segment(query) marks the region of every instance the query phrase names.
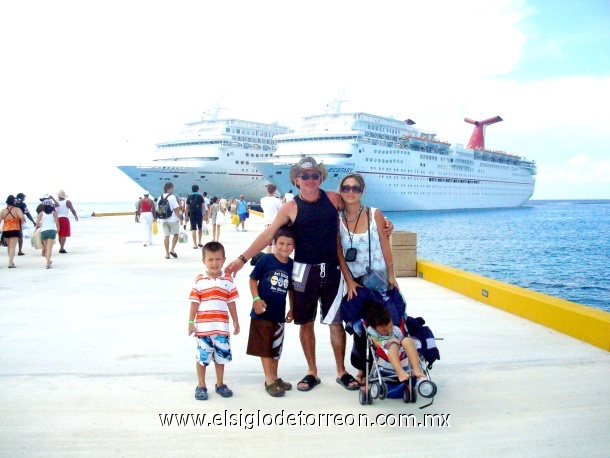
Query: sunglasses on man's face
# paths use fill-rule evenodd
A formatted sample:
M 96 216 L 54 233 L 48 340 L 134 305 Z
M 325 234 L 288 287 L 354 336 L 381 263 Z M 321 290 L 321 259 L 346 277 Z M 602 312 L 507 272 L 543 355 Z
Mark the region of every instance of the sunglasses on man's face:
M 363 191 L 362 187 L 361 187 L 357 185 L 352 186 L 348 185 L 345 185 L 341 186 L 341 192 L 345 193 L 349 193 L 350 191 L 356 194 L 361 194 Z
M 307 173 L 303 173 L 303 174 L 298 175 L 298 178 L 305 181 L 309 180 L 311 177 L 313 180 L 317 180 L 320 178 L 320 174 L 316 173 L 310 173 L 312 174 Z

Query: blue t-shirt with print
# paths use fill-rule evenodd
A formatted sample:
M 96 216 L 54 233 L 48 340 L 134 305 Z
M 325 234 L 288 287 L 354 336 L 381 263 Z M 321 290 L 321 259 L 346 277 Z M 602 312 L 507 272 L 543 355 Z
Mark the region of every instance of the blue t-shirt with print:
M 293 266 L 293 260 L 289 259 L 287 263 L 282 263 L 276 258 L 274 254 L 269 253 L 262 256 L 258 261 L 251 273 L 249 277 L 258 281 L 258 289 L 259 297 L 266 302 L 266 311 L 261 314 L 256 314 L 253 306 L 250 317 L 280 323 L 285 323 L 287 291 L 292 288 L 292 281 L 291 277 Z

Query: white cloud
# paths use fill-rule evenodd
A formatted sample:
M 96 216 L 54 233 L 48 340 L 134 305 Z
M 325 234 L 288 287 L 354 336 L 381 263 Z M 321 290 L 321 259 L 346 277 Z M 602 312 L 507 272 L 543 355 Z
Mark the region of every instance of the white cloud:
M 581 153 L 560 164 L 550 164 L 539 167 L 539 174 L 536 191 L 533 198 L 538 199 L 610 199 L 610 159 L 594 160 L 587 154 Z
M 519 84 L 505 77 L 520 60 L 526 37 L 522 21 L 533 12 L 524 0 L 439 2 L 338 0 L 289 3 L 277 0 L 218 2 L 182 1 L 171 2 L 13 2 L 4 7 L 0 40 L 14 45 L 0 48 L 0 61 L 5 69 L 0 86 L 0 142 L 13 156 L 27 158 L 34 164 L 53 158 L 52 174 L 36 166 L 30 170 L 28 187 L 59 181 L 62 187 L 81 188 L 78 178 L 94 164 L 113 175 L 116 186 L 133 191 L 130 181 L 112 168 L 114 164 L 150 155 L 155 143 L 172 136 L 184 121 L 195 120 L 223 95 L 228 116 L 265 121 L 295 122 L 302 116 L 321 112 L 338 92 L 345 90 L 344 111 L 363 111 L 416 120 L 420 128 L 437 130 L 443 139 L 466 144 L 472 128 L 461 120 L 499 114 L 506 120 L 487 132 L 489 146 L 538 160 L 539 168 L 537 192 L 548 184 L 545 174 L 582 152 L 599 162 L 608 149 L 605 108 L 610 105 L 610 78 L 571 78 Z M 25 185 L 22 178 L 4 180 L 1 191 Z

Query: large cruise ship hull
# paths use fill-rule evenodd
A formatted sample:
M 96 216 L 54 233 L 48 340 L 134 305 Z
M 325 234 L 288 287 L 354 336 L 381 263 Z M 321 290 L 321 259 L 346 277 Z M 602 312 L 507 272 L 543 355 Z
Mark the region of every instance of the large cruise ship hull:
M 119 165 L 119 169 L 153 196 L 158 197 L 163 191 L 166 183 L 171 182 L 174 186 L 174 196 L 185 197 L 192 193 L 192 185 L 198 185 L 200 192 L 206 192 L 211 197 L 237 198 L 243 195 L 247 201 L 257 201 L 267 193 L 266 186 L 269 182 L 251 165 L 251 161 L 269 159 L 275 149 L 274 135 L 290 132 L 286 126 L 235 119 L 217 119 L 217 110 L 211 118 L 185 124 L 182 130 L 172 139 L 158 144 L 154 159 L 137 165 Z
M 312 156 L 319 162 L 324 163 L 328 171 L 328 176 L 321 189 L 337 191 L 341 178 L 348 173 L 359 173 L 365 178 L 366 190 L 363 199 L 365 204 L 388 211 L 468 209 L 514 207 L 523 205 L 533 194 L 535 181 L 531 171 L 517 165 L 490 164 L 472 159 L 471 171 L 462 172 L 438 170 L 439 161 L 432 155 L 415 151 L 387 148 L 366 144 L 325 141 L 280 146 L 278 152 L 284 152 L 284 158 L 252 163 L 265 178 L 276 184 L 282 194 L 290 190 L 297 191 L 289 179 L 289 169 L 303 156 Z M 459 157 L 473 156 L 473 152 L 463 149 L 455 151 L 444 157 L 450 160 Z M 294 156 L 286 149 L 294 146 Z M 320 151 L 335 151 L 326 155 Z
M 149 191 L 154 197 L 158 197 L 163 191 L 164 182 L 171 182 L 175 185 L 174 194 L 179 197 L 185 197 L 192 193 L 192 185 L 197 184 L 202 192 L 207 192 L 209 196 L 233 198 L 243 195 L 247 201 L 257 201 L 266 194 L 266 186 L 269 182 L 259 173 L 255 171 L 239 172 L 233 169 L 227 169 L 223 167 L 215 168 L 206 163 L 198 166 L 188 162 L 176 161 L 175 165 L 168 165 L 162 166 L 156 165 L 117 166 L 121 171 L 144 189 Z

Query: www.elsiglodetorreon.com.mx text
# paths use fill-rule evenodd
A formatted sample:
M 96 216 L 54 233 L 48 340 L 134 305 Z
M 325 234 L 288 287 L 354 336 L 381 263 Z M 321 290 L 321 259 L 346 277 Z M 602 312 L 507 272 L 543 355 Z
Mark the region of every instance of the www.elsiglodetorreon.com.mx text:
M 414 414 L 375 414 L 307 413 L 302 411 L 291 413 L 283 410 L 279 413 L 264 413 L 258 410 L 254 413 L 246 413 L 241 408 L 238 412 L 231 412 L 226 410 L 222 413 L 199 413 L 181 414 L 171 413 L 159 414 L 161 426 L 172 426 L 183 427 L 187 426 L 206 427 L 239 427 L 249 430 L 261 427 L 279 426 L 288 427 L 326 427 L 330 426 L 345 427 L 356 427 L 360 426 L 373 427 L 450 428 L 450 414 L 424 414 L 419 418 Z

